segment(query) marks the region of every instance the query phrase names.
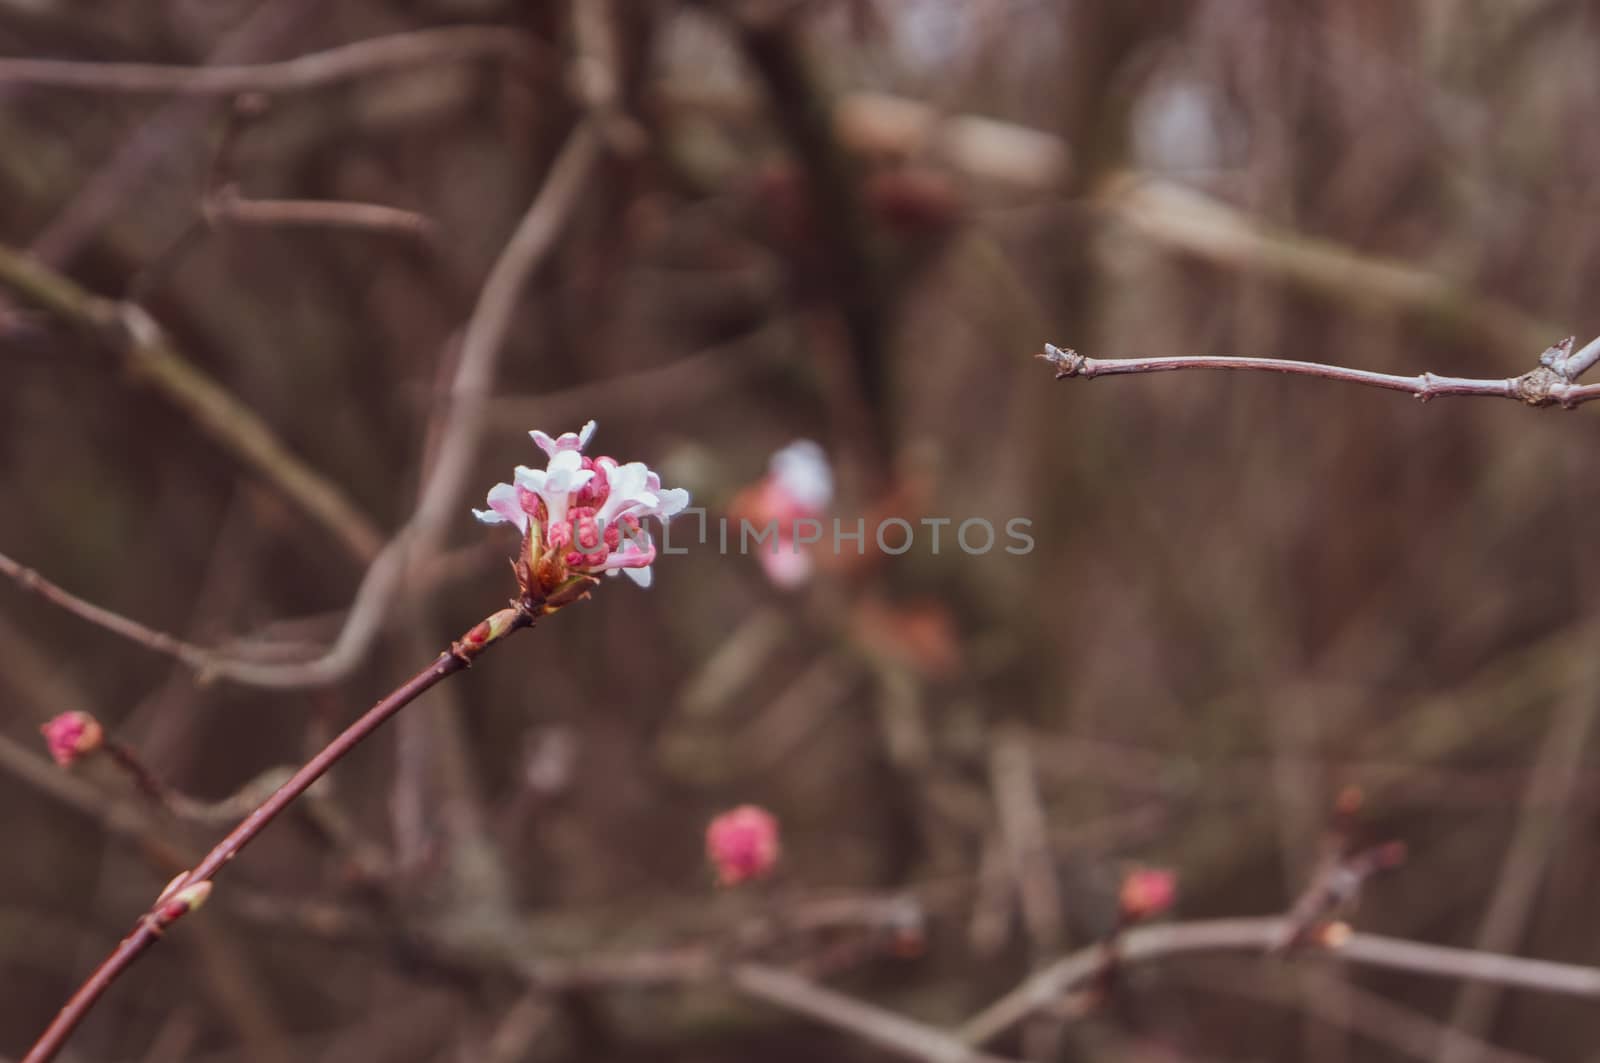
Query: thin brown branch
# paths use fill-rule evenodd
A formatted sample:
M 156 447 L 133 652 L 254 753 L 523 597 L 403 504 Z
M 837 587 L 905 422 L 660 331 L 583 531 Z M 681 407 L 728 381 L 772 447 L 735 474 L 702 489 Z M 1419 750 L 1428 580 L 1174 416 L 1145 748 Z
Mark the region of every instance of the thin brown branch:
M 1232 971 L 1220 978 L 1217 971 L 1203 968 L 1182 979 L 1199 992 L 1219 992 L 1257 1002 L 1295 1008 L 1329 1026 L 1358 1034 L 1419 1060 L 1435 1063 L 1446 1026 L 1426 1014 L 1394 1002 L 1387 996 L 1361 988 L 1341 978 L 1338 972 L 1319 972 L 1306 980 L 1304 991 L 1297 991 L 1269 970 L 1245 978 Z M 1479 1041 L 1480 1063 L 1536 1063 L 1536 1058 Z
M 1047 832 L 1048 818 L 1039 788 L 1032 751 L 1024 731 L 1008 728 L 997 735 L 992 744 L 989 771 L 1001 832 L 1026 929 L 1030 935 L 1034 959 L 1042 959 L 1056 952 L 1063 943 L 1063 916 L 1062 893 Z
M 437 554 L 447 518 L 458 505 L 485 420 L 482 416 L 515 307 L 529 276 L 553 249 L 599 158 L 598 139 L 589 125 L 580 125 L 570 136 L 544 184 L 489 275 L 465 331 L 456 373 L 447 397 L 448 411 L 435 459 L 410 520 L 387 544 L 376 550 L 334 643 L 320 656 L 304 661 L 267 663 L 222 655 L 154 630 L 73 596 L 7 558 L 0 571 L 21 581 L 25 572 L 34 590 L 50 587 L 50 600 L 99 625 L 194 668 L 203 679 L 221 678 L 248 685 L 285 689 L 321 685 L 337 681 L 358 664 L 375 639 L 414 562 Z M 72 302 L 75 289 L 67 279 L 27 264 L 46 284 L 40 299 L 48 305 Z M 5 281 L 6 253 L 0 249 L 0 283 Z M 57 282 L 70 288 L 64 295 L 50 286 Z
M 433 463 L 412 516 L 367 570 L 338 636 L 325 654 L 309 661 L 275 665 L 235 660 L 213 668 L 214 674 L 241 683 L 280 689 L 336 682 L 358 663 L 372 644 L 413 560 L 434 555 L 449 516 L 458 505 L 483 426 L 482 407 L 488 397 L 516 303 L 530 275 L 551 251 L 584 190 L 600 155 L 597 138 L 590 127 L 582 124 L 573 131 L 540 190 L 488 277 L 464 333 L 456 372 L 447 399 L 448 413 Z
M 501 1018 L 493 1033 L 476 1057 L 486 1063 L 515 1063 L 528 1057 L 533 1043 L 550 1025 L 554 1017 L 554 1011 L 546 993 L 535 990 L 525 994 L 514 1003 Z
M 170 875 L 188 866 L 186 855 L 164 837 L 142 805 L 112 800 L 88 782 L 62 770 L 46 758 L 0 734 L 0 771 L 92 819 L 110 834 L 131 842 L 145 860 L 159 871 Z
M 25 300 L 97 336 L 124 359 L 133 376 L 189 415 L 201 430 L 288 497 L 296 506 L 331 532 L 356 560 L 370 561 L 381 549 L 382 535 L 335 484 L 290 451 L 260 417 L 181 354 L 157 322 L 139 306 L 96 297 L 65 276 L 14 250 L 0 245 L 0 284 Z
M 1569 409 L 1600 397 L 1600 384 L 1580 385 L 1544 364 L 1520 376 L 1502 379 L 1449 377 L 1426 372 L 1411 377 L 1314 362 L 1271 358 L 1216 356 L 1173 356 L 1108 359 L 1093 359 L 1047 343 L 1041 358 L 1054 367 L 1057 379 L 1194 370 L 1235 370 L 1268 372 L 1307 376 L 1409 393 L 1424 403 L 1436 397 L 1472 396 L 1514 399 L 1532 407 L 1560 406 Z
M 500 57 L 509 61 L 551 63 L 547 45 L 532 35 L 507 27 L 465 26 L 420 30 L 370 39 L 278 62 L 198 67 L 134 63 L 104 63 L 52 59 L 0 58 L 0 84 L 19 84 L 100 92 L 216 96 L 248 92 L 277 93 L 307 90 L 380 73 L 487 57 Z
M 290 199 L 244 199 L 235 186 L 227 185 L 206 199 L 201 210 L 212 226 L 231 224 L 278 228 L 344 229 L 389 234 L 431 243 L 439 236 L 438 225 L 430 218 L 417 212 L 385 205 L 342 201 Z
M 213 657 L 210 651 L 166 633 L 153 629 L 73 594 L 6 555 L 0 552 L 0 574 L 12 579 L 23 589 L 84 620 L 153 651 L 173 658 L 203 674 L 210 667 Z
M 826 988 L 784 970 L 761 964 L 740 964 L 729 973 L 731 983 L 740 993 L 844 1031 L 899 1056 L 936 1063 L 997 1063 L 998 1057 L 984 1054 L 947 1033 Z
M 154 807 L 176 818 L 199 824 L 225 824 L 246 814 L 279 787 L 293 773 L 292 765 L 268 768 L 227 797 L 211 802 L 196 799 L 171 786 L 146 764 L 132 748 L 108 738 L 104 744 L 104 751 L 140 792 Z M 303 807 L 320 827 L 327 816 L 327 810 L 319 808 L 313 813 L 316 803 L 309 794 Z
M 625 416 L 633 412 L 655 410 L 667 403 L 677 408 L 728 392 L 747 379 L 775 372 L 797 347 L 794 322 L 782 317 L 731 340 L 718 343 L 659 366 L 614 374 L 565 388 L 532 395 L 503 395 L 490 400 L 485 411 L 497 427 L 524 428 L 531 424 L 580 423 L 590 415 L 613 413 Z
M 621 49 L 618 39 L 618 12 L 612 0 L 596 0 L 573 7 L 572 28 L 576 53 L 569 72 L 574 94 L 584 104 L 611 151 L 625 158 L 637 157 L 648 145 L 648 135 L 644 127 L 628 113 L 622 96 Z
M 189 96 L 164 102 L 122 135 L 111 150 L 30 241 L 28 252 L 54 268 L 64 269 L 128 210 L 144 212 L 132 204 L 162 161 L 199 133 L 212 109 L 209 99 Z M 259 5 L 214 41 L 199 65 L 218 66 L 262 62 L 295 45 L 300 28 L 322 10 L 317 0 L 281 0 Z
M 468 667 L 485 649 L 510 634 L 533 625 L 537 618 L 559 608 L 571 597 L 543 602 L 522 599 L 517 606 L 478 626 L 346 728 L 257 807 L 191 869 L 176 877 L 118 946 L 74 994 L 25 1057 L 22 1063 L 44 1063 L 53 1058 L 106 989 L 164 934 L 165 930 L 199 903 L 205 894 L 192 901 L 185 899 L 200 889 L 208 891 L 214 877 L 306 790 L 390 718 L 442 680 Z
M 112 836 L 129 843 L 152 870 L 168 878 L 196 864 L 201 854 L 168 839 L 167 824 L 158 823 L 150 807 L 118 799 L 73 773 L 65 772 L 47 758 L 0 734 L 0 771 L 44 796 L 78 812 Z M 236 887 L 230 894 L 232 909 L 264 925 L 327 939 L 346 939 L 373 932 L 359 917 L 341 906 L 304 899 L 289 900 Z M 291 767 L 280 767 L 264 772 L 231 797 L 207 809 L 217 814 L 203 817 L 215 821 L 224 805 L 231 808 L 230 820 L 243 816 L 293 773 Z M 316 801 L 315 787 L 305 801 Z
M 775 120 L 803 175 L 803 193 L 808 219 L 826 263 L 823 279 L 847 344 L 854 395 L 846 409 L 869 456 L 882 463 L 893 450 L 893 404 L 885 346 L 889 301 L 883 274 L 871 243 L 871 229 L 861 200 L 856 162 L 840 143 L 833 125 L 833 100 L 815 73 L 796 25 L 780 17 L 735 17 L 738 43 L 746 61 L 762 82 Z
M 1339 960 L 1422 975 L 1489 983 L 1547 993 L 1600 999 L 1600 968 L 1552 962 L 1421 943 L 1355 932 L 1341 946 L 1322 950 Z M 1287 921 L 1279 916 L 1190 922 L 1136 928 L 1126 932 L 1119 942 L 1116 963 L 1133 964 L 1186 953 L 1240 952 L 1264 956 L 1283 935 Z M 1073 953 L 1032 976 L 964 1024 L 958 1032 L 963 1041 L 974 1046 L 986 1043 L 1039 1009 L 1050 1006 L 1074 988 L 1097 977 L 1107 964 L 1107 953 L 1098 945 Z M 1295 954 L 1303 957 L 1317 954 L 1310 948 Z

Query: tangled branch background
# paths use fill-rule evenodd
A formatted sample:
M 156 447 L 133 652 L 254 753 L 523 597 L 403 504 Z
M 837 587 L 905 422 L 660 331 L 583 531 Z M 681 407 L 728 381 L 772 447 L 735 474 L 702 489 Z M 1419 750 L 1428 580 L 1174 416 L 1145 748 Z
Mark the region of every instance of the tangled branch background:
M 0 0 L 0 575 L 0 1055 L 18 1058 L 142 913 L 171 913 L 152 949 L 76 1022 L 63 1058 L 118 1060 L 1009 1059 L 1571 1059 L 1599 1033 L 1600 943 L 1591 912 L 1600 780 L 1590 767 L 1599 690 L 1593 395 L 1598 273 L 1595 14 L 1576 1 L 1277 4 L 1165 0 L 657 0 L 73 4 Z M 535 584 L 574 607 L 437 686 L 335 762 L 210 888 L 182 877 L 301 764 L 432 659 L 473 658 Z M 1289 360 L 1299 375 L 1149 371 L 1248 366 L 1221 356 Z M 555 524 L 534 557 L 491 520 Z M 1428 395 L 1498 395 L 1522 402 L 1415 401 L 1317 376 Z M 673 521 L 672 531 L 616 523 L 624 498 Z M 645 460 L 600 466 L 617 501 L 583 491 L 601 453 Z

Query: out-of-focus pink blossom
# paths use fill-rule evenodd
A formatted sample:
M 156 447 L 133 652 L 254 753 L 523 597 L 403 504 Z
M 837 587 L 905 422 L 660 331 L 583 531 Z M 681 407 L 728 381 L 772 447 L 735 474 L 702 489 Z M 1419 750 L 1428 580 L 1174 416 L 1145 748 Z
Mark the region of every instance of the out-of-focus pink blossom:
M 590 420 L 579 432 L 553 437 L 536 430 L 529 434 L 549 458 L 545 469 L 517 466 L 512 483 L 498 483 L 487 493 L 487 510 L 473 510 L 479 520 L 489 524 L 510 523 L 524 534 L 523 560 L 530 575 L 547 591 L 573 574 L 590 575 L 626 573 L 635 583 L 648 588 L 652 577 L 650 566 L 658 555 L 649 531 L 642 522 L 649 516 L 664 522 L 687 506 L 689 494 L 681 489 L 662 489 L 659 476 L 640 462 L 620 463 L 609 457 L 590 458 L 581 454 L 595 432 L 596 423 Z
M 1173 905 L 1176 898 L 1177 878 L 1173 871 L 1154 869 L 1137 869 L 1128 873 L 1123 881 L 1120 892 L 1120 908 L 1124 919 L 1128 922 L 1137 922 L 1162 914 Z
M 734 517 L 747 522 L 764 538 L 764 528 L 776 528 L 770 546 L 764 545 L 755 552 L 772 583 L 784 588 L 794 588 L 808 581 L 815 567 L 810 544 L 823 539 L 821 520 L 832 500 L 834 489 L 832 470 L 821 447 L 809 440 L 799 440 L 771 455 L 767 476 L 739 494 L 730 508 Z
M 780 855 L 779 827 L 776 819 L 762 808 L 752 805 L 743 805 L 715 817 L 709 825 L 706 834 L 706 853 L 717 872 L 721 886 L 732 886 L 746 881 L 763 878 L 771 872 Z
M 40 732 L 44 735 L 50 755 L 62 767 L 69 767 L 79 758 L 96 750 L 103 744 L 104 730 L 95 718 L 83 712 L 69 711 L 58 715 L 40 727 Z

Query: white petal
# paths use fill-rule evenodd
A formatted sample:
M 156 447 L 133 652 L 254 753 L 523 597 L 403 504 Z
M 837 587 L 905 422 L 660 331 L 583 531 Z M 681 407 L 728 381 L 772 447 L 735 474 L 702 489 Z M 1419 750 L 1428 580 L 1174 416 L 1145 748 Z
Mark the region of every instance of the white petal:
M 575 450 L 562 450 L 554 455 L 549 464 L 543 492 L 547 505 L 553 505 L 553 498 L 558 495 L 565 496 L 577 490 L 594 477 L 594 471 L 581 468 L 582 456 Z M 565 509 L 563 505 L 561 518 L 552 519 L 564 519 Z
M 663 520 L 669 519 L 686 508 L 690 500 L 689 492 L 685 489 L 680 488 L 664 490 L 660 492 L 654 514 Z
M 547 465 L 547 473 L 553 477 L 561 473 L 570 474 L 582 470 L 582 456 L 576 450 L 564 449 L 553 454 Z
M 488 511 L 473 510 L 478 519 L 486 523 L 512 523 L 521 531 L 526 532 L 528 517 L 521 507 L 518 498 L 517 488 L 511 484 L 499 483 L 491 488 L 487 495 Z
M 650 566 L 639 568 L 628 568 L 620 570 L 642 588 L 649 588 L 652 583 L 652 572 Z
M 548 493 L 560 493 L 569 494 L 576 491 L 590 481 L 594 475 L 593 470 L 576 470 L 558 469 L 547 478 L 544 489 Z
M 562 524 L 567 520 L 570 498 L 570 494 L 565 491 L 559 491 L 553 492 L 548 491 L 540 493 L 546 504 L 547 520 L 547 527 L 552 527 Z
M 556 441 L 546 433 L 538 430 L 534 430 L 529 433 L 533 441 L 548 455 L 553 457 L 556 452 Z
M 648 468 L 641 462 L 631 462 L 608 471 L 610 493 L 597 515 L 608 521 L 639 506 L 642 495 L 648 495 L 648 504 L 654 504 L 656 496 L 648 494 L 647 483 L 650 474 Z
M 532 469 L 526 466 L 517 466 L 514 473 L 514 481 L 516 485 L 537 493 L 543 491 L 546 483 L 547 475 L 545 470 Z
M 579 450 L 585 448 L 593 436 L 597 427 L 597 422 L 591 418 L 580 430 L 577 437 Z
M 783 492 L 803 507 L 815 510 L 824 509 L 832 499 L 834 486 L 831 468 L 821 447 L 811 440 L 799 440 L 775 453 L 770 460 L 769 466 L 774 480 Z

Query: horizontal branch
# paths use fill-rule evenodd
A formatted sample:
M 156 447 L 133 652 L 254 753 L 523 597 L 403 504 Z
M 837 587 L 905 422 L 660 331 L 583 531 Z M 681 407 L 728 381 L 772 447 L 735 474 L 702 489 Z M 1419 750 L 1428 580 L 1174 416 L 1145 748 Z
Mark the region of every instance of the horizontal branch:
M 169 634 L 152 628 L 75 595 L 4 554 L 0 552 L 0 574 L 12 579 L 21 588 L 88 622 L 163 655 L 169 656 L 202 674 L 208 671 L 217 658 L 210 651 Z
M 1600 968 L 1581 966 L 1414 942 L 1357 932 L 1337 948 L 1305 949 L 1292 955 L 1315 955 L 1317 950 L 1340 960 L 1429 976 L 1464 980 L 1600 1000 Z M 1136 928 L 1125 932 L 1114 955 L 1116 964 L 1136 963 L 1184 953 L 1244 952 L 1265 955 L 1281 938 L 1287 921 L 1282 916 L 1203 921 Z M 969 1045 L 983 1045 L 1041 1008 L 1049 1006 L 1076 987 L 1092 979 L 1105 969 L 1109 957 L 1103 945 L 1095 945 L 1067 956 L 1023 981 L 1019 986 L 964 1024 L 958 1034 Z
M 1409 393 L 1424 403 L 1436 397 L 1472 396 L 1514 399 L 1532 407 L 1560 406 L 1569 409 L 1600 397 L 1600 384 L 1581 385 L 1545 363 L 1520 376 L 1500 379 L 1449 377 L 1426 372 L 1411 377 L 1321 363 L 1286 359 L 1220 356 L 1171 356 L 1138 358 L 1096 359 L 1080 355 L 1076 351 L 1047 344 L 1041 358 L 1055 368 L 1056 379 L 1193 370 L 1227 370 L 1258 371 L 1308 376 Z
M 0 83 L 104 92 L 213 96 L 250 92 L 274 93 L 311 89 L 380 72 L 494 56 L 526 63 L 531 57 L 544 58 L 548 47 L 535 36 L 506 27 L 468 26 L 419 30 L 370 39 L 278 62 L 244 65 L 192 66 L 0 57 Z
M 431 242 L 438 237 L 438 226 L 431 218 L 414 211 L 379 204 L 301 199 L 256 199 L 243 197 L 231 185 L 203 202 L 202 211 L 212 225 L 229 224 L 284 228 L 346 229 L 391 234 Z
M 954 1036 L 906 1017 L 820 986 L 798 975 L 769 965 L 748 963 L 735 966 L 729 974 L 732 985 L 743 994 L 848 1033 L 898 1056 L 938 1063 L 1002 1063 L 995 1057 L 981 1053 Z

